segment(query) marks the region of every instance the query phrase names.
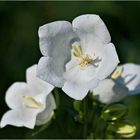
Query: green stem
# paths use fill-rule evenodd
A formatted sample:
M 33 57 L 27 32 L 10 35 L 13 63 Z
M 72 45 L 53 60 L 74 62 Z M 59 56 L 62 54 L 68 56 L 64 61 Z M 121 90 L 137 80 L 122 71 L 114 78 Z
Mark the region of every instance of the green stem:
M 94 105 L 93 108 L 92 120 L 93 124 L 92 122 L 92 132 L 94 135 L 93 139 L 94 137 L 96 140 L 97 136 L 97 131 L 100 120 L 100 110 L 99 112 L 100 107 L 99 109 L 100 105 L 98 102 L 95 101 L 97 100 L 93 100 L 93 102 L 97 102 L 96 103 L 95 107 Z
M 67 138 L 68 136 L 67 132 L 63 126 L 61 122 L 60 124 L 60 122 L 56 120 L 56 122 L 60 131 L 61 131 L 61 133 L 63 136 L 63 138 Z
M 96 139 L 98 139 L 103 137 L 105 132 L 105 127 L 106 127 L 104 122 L 101 118 L 100 116 L 101 114 L 101 109 L 99 107 L 98 105 L 98 109 L 96 106 L 95 110 L 94 114 L 95 112 L 94 116 L 93 131 L 95 140 Z
M 98 117 L 100 116 L 96 116 L 96 120 L 94 117 L 95 121 L 95 123 L 93 127 L 94 129 L 93 134 L 94 132 L 94 138 L 98 138 L 98 136 L 97 132 L 100 120 Z
M 60 103 L 59 92 L 58 90 L 60 89 L 56 88 L 52 91 L 54 92 L 55 100 L 57 108 L 58 108 Z
M 83 102 L 84 116 L 84 120 L 83 133 L 83 138 L 85 139 L 87 135 L 87 116 L 86 103 L 86 99 L 84 99 Z
M 51 121 L 46 124 L 42 126 L 40 126 L 40 128 L 36 131 L 33 133 L 32 132 L 32 136 L 35 136 L 47 129 L 47 128 L 51 123 Z

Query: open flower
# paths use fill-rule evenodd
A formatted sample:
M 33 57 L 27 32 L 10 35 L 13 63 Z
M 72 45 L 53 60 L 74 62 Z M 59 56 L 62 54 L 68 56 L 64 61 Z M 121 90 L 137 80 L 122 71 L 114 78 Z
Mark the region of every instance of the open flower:
M 72 24 L 66 21 L 58 21 L 51 23 L 45 25 L 39 28 L 40 49 L 44 57 L 41 58 L 38 65 L 38 77 L 52 84 L 57 87 L 61 87 L 64 92 L 71 97 L 78 100 L 82 100 L 87 94 L 90 89 L 95 88 L 100 80 L 102 80 L 111 74 L 119 62 L 117 54 L 114 45 L 110 43 L 111 39 L 110 35 L 104 23 L 98 15 L 86 14 L 88 15 L 82 15 L 78 17 L 73 20 Z
M 27 69 L 26 73 L 26 77 L 27 83 L 23 82 L 17 82 L 10 86 L 6 93 L 6 102 L 9 107 L 11 110 L 8 111 L 3 115 L 0 126 L 3 127 L 4 127 L 9 124 L 10 125 L 21 127 L 23 126 L 29 128 L 33 129 L 35 125 L 40 125 L 46 123 L 51 119 L 53 112 L 56 107 L 53 95 L 50 93 L 53 89 L 54 87 L 51 85 L 43 81 L 36 77 L 36 71 L 37 65 L 33 65 L 33 66 Z
M 117 102 L 121 100 L 127 96 L 132 95 L 134 95 L 140 93 L 140 65 L 129 63 L 127 64 L 126 64 L 118 66 L 111 76 L 111 78 L 110 79 L 106 79 L 100 82 L 98 86 L 98 87 L 93 90 L 95 96 L 98 96 L 99 100 L 104 103 L 110 103 Z

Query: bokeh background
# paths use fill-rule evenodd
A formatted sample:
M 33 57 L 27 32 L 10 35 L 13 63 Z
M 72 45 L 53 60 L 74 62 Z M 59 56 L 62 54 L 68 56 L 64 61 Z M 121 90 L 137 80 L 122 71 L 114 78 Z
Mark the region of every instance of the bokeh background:
M 61 2 L 0 2 L 0 117 L 2 117 L 3 113 L 8 110 L 8 108 L 4 100 L 6 90 L 13 82 L 18 81 L 25 81 L 25 69 L 33 64 L 37 63 L 41 55 L 39 50 L 38 39 L 38 27 L 46 23 L 58 20 L 66 20 L 71 21 L 77 16 L 88 13 L 93 14 L 99 14 L 107 26 L 110 32 L 112 38 L 112 42 L 115 44 L 121 63 L 131 62 L 140 64 L 140 2 L 99 2 L 66 2 Z M 66 124 L 64 123 L 62 124 L 55 121 L 44 131 L 43 131 L 38 135 L 33 136 L 33 132 L 39 128 L 35 128 L 35 130 L 31 130 L 24 128 L 19 128 L 8 126 L 0 130 L 0 138 L 66 138 L 65 134 L 65 130 Z M 124 102 L 129 106 L 129 118 L 134 121 L 137 127 L 137 133 L 135 138 L 140 138 L 140 94 L 132 97 L 128 97 Z M 71 106 L 71 99 L 64 94 L 61 94 L 61 103 L 60 107 L 63 111 L 59 111 L 59 119 L 63 122 L 68 121 L 67 125 L 71 126 L 71 130 L 77 128 L 71 123 L 71 119 L 67 117 L 69 114 L 62 112 Z M 74 138 L 74 136 L 71 136 L 74 131 L 68 130 L 70 134 L 69 133 L 69 138 Z M 81 130 L 77 130 L 76 134 L 77 132 Z

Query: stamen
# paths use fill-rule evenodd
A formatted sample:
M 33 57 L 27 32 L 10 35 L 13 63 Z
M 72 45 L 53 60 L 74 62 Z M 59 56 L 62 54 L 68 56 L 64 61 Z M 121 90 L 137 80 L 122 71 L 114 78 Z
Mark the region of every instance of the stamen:
M 123 71 L 123 68 L 120 66 L 118 66 L 111 76 L 112 79 L 116 79 L 120 77 Z
M 95 53 L 93 57 L 89 56 L 91 55 L 85 54 L 83 52 L 82 47 L 81 47 L 79 42 L 74 42 L 72 45 L 72 52 L 74 56 L 78 58 L 78 64 L 79 64 L 81 68 L 85 68 L 86 67 L 93 61 L 95 61 L 96 64 L 98 61 L 98 57 L 95 57 Z
M 84 56 L 79 57 L 79 63 L 78 63 L 81 67 L 82 68 L 87 67 L 93 60 L 93 58 L 89 55 L 84 55 L 86 56 L 82 55 Z
M 26 101 L 27 101 L 32 104 L 30 105 L 28 105 L 28 103 L 23 102 L 23 105 L 27 107 L 27 108 L 34 109 L 39 109 L 43 108 L 43 105 L 35 100 L 35 99 L 29 96 L 23 96 L 24 99 L 26 99 Z
M 79 57 L 83 54 L 82 49 L 79 43 L 77 42 L 73 43 L 72 45 L 73 49 L 72 47 L 72 52 L 75 57 Z

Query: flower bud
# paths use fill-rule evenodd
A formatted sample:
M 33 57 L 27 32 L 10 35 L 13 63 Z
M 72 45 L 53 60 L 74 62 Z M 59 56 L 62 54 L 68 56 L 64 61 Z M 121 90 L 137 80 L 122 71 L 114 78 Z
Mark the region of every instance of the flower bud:
M 113 122 L 109 124 L 107 130 L 110 131 L 111 131 L 115 133 L 121 137 L 125 138 L 129 138 L 134 136 L 136 132 L 136 126 L 131 122 L 127 120 L 123 120 L 121 121 Z
M 115 121 L 123 117 L 127 114 L 128 110 L 128 109 L 125 105 L 121 104 L 111 104 L 113 105 L 108 105 L 104 107 L 102 111 L 101 118 L 105 120 L 106 121 Z
M 76 111 L 80 112 L 82 109 L 82 102 L 80 101 L 75 100 L 73 103 L 73 106 Z
M 80 112 L 74 117 L 75 121 L 76 121 L 80 123 L 83 123 L 83 116 L 84 116 L 82 112 Z

